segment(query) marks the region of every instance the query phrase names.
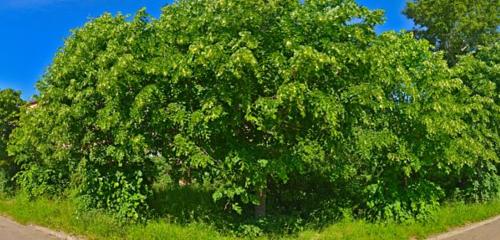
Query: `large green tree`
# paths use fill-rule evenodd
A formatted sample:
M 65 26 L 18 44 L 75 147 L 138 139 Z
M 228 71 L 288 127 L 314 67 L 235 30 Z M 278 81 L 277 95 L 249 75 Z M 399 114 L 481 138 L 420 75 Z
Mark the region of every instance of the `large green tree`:
M 431 52 L 428 42 L 416 40 L 409 33 L 375 35 L 374 26 L 382 22 L 382 13 L 358 6 L 353 0 L 264 0 L 258 1 L 228 0 L 184 0 L 165 7 L 159 20 L 150 20 L 142 10 L 130 22 L 123 16 L 105 15 L 88 23 L 69 38 L 38 86 L 40 92 L 39 107 L 22 113 L 19 129 L 14 131 L 9 149 L 22 169 L 17 178 L 21 188 L 34 195 L 55 194 L 69 188 L 78 189 L 78 194 L 90 206 L 111 209 L 123 217 L 137 219 L 147 210 L 152 184 L 161 173 L 176 179 L 190 179 L 193 184 L 204 184 L 213 194 L 214 199 L 239 212 L 248 213 L 256 204 L 255 215 L 260 216 L 266 213 L 266 203 L 272 203 L 271 211 L 287 211 L 303 207 L 300 203 L 304 198 L 322 201 L 314 205 L 334 203 L 337 208 L 351 208 L 359 217 L 403 219 L 424 215 L 445 196 L 448 184 L 442 182 L 463 169 L 465 160 L 474 165 L 478 158 L 463 159 L 460 144 L 466 141 L 478 144 L 467 130 L 467 105 L 460 98 L 468 92 L 463 82 L 455 78 L 440 54 Z M 161 164 L 169 166 L 167 172 L 157 172 Z M 477 148 L 469 152 L 476 157 L 482 149 Z
M 417 0 L 413 1 L 409 1 L 404 13 L 415 22 L 417 37 L 426 39 L 436 46 L 436 49 L 445 51 L 446 58 L 451 65 L 456 64 L 458 56 L 477 50 L 479 45 L 487 45 L 490 43 L 499 41 L 498 29 L 500 24 L 500 1 L 496 0 Z

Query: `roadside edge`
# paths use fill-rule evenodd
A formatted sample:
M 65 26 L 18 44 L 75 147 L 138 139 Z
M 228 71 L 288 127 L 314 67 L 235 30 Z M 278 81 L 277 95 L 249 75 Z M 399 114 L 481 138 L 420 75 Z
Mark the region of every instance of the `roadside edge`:
M 469 231 L 486 225 L 494 222 L 500 220 L 500 215 L 495 217 L 479 222 L 468 225 L 467 225 L 463 227 L 452 229 L 451 231 L 444 233 L 432 236 L 426 239 L 429 240 L 441 240 L 455 236 Z

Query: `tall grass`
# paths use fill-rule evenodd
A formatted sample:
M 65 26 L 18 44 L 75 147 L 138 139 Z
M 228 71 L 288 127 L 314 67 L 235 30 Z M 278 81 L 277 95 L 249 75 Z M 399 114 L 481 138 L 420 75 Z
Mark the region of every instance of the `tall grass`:
M 150 239 L 218 239 L 231 239 L 233 238 L 223 236 L 209 226 L 201 223 L 181 224 L 169 223 L 169 220 L 158 218 L 157 220 L 148 222 L 144 224 L 125 224 L 118 221 L 112 216 L 106 213 L 96 210 L 83 212 L 77 210 L 77 204 L 71 200 L 62 200 L 40 199 L 29 201 L 23 196 L 17 196 L 13 198 L 2 197 L 0 201 L 0 214 L 6 215 L 23 224 L 33 223 L 78 236 L 82 236 L 88 239 L 135 239 L 139 240 Z
M 378 239 L 392 240 L 425 239 L 425 238 L 438 233 L 446 232 L 456 227 L 483 220 L 500 214 L 500 200 L 479 204 L 472 204 L 454 203 L 443 206 L 434 214 L 432 218 L 424 222 L 413 222 L 404 224 L 400 224 L 392 222 L 378 223 L 368 223 L 364 221 L 357 221 L 347 220 L 330 226 L 320 232 L 314 231 L 308 231 L 300 233 L 298 239 L 308 239 L 327 240 L 331 239 L 360 240 L 380 240 Z
M 38 199 L 30 202 L 22 195 L 14 197 L 0 197 L 0 214 L 8 215 L 22 224 L 33 223 L 89 239 L 136 239 L 140 240 L 157 239 L 206 239 L 210 240 L 233 239 L 244 239 L 222 233 L 220 228 L 210 224 L 208 220 L 202 217 L 211 218 L 205 214 L 221 214 L 214 209 L 211 213 L 198 203 L 212 204 L 203 193 L 193 195 L 183 190 L 178 194 L 169 198 L 157 199 L 164 207 L 161 212 L 165 215 L 158 216 L 152 221 L 142 224 L 124 224 L 117 221 L 109 214 L 99 211 L 79 211 L 75 201 L 67 199 L 56 200 L 46 199 Z M 454 203 L 443 206 L 427 222 L 411 222 L 404 224 L 391 222 L 373 223 L 358 220 L 346 219 L 320 230 L 316 229 L 311 229 L 292 235 L 279 234 L 263 235 L 259 239 L 316 239 L 321 240 L 338 239 L 369 240 L 374 239 L 395 240 L 399 239 L 404 240 L 413 238 L 421 239 L 434 234 L 447 231 L 455 227 L 482 220 L 500 214 L 500 200 L 480 204 L 472 204 Z M 191 220 L 181 221 L 187 216 L 191 216 Z M 230 224 L 229 220 L 220 223 Z

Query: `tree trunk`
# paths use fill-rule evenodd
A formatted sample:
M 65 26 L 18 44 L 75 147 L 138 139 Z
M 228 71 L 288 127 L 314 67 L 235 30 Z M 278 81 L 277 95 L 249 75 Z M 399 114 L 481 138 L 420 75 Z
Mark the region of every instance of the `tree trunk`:
M 264 217 L 266 214 L 266 195 L 265 188 L 264 190 L 260 190 L 258 193 L 259 201 L 259 205 L 255 206 L 255 217 L 258 218 Z

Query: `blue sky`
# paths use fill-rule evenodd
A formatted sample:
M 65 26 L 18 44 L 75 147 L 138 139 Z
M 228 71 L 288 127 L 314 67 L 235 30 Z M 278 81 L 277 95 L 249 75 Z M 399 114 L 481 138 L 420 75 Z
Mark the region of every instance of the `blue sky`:
M 25 100 L 36 93 L 35 86 L 36 81 L 41 78 L 45 70 L 49 66 L 54 55 L 58 48 L 62 46 L 65 38 L 69 35 L 70 30 L 81 26 L 90 18 L 98 16 L 105 12 L 132 14 L 142 7 L 146 7 L 149 13 L 155 16 L 159 16 L 161 7 L 171 2 L 171 0 L 0 0 L 0 89 L 11 88 L 22 91 Z M 412 23 L 401 14 L 405 4 L 405 0 L 356 0 L 361 4 L 373 9 L 384 9 L 386 13 L 386 24 L 377 27 L 377 31 L 411 29 Z

